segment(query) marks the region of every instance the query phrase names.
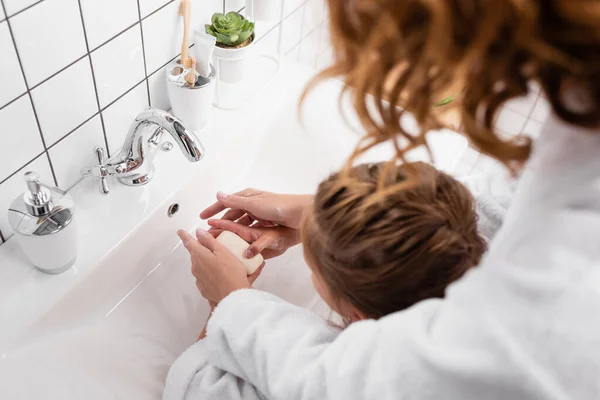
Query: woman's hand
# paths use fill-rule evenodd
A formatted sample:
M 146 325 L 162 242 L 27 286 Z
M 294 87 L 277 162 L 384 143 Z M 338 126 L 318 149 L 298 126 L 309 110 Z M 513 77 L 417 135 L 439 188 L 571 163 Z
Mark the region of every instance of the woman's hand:
M 234 221 L 247 214 L 256 220 L 260 221 L 263 226 L 274 225 L 282 225 L 286 227 L 297 229 L 299 228 L 303 212 L 306 207 L 312 203 L 312 195 L 291 195 L 271 193 L 253 189 L 246 189 L 237 193 L 229 195 L 221 192 L 217 193 L 217 201 L 203 211 L 199 216 L 203 219 L 208 219 L 225 210 L 230 209 L 223 215 L 222 219 L 227 220 Z
M 259 222 L 255 223 L 251 226 L 247 226 L 253 222 L 250 217 L 246 215 L 236 222 L 223 219 L 208 220 L 208 224 L 212 227 L 210 232 L 215 238 L 224 230 L 232 231 L 250 244 L 244 255 L 246 258 L 251 258 L 260 253 L 266 259 L 277 257 L 300 242 L 300 237 L 299 230 L 281 226 L 275 227 L 265 227 Z
M 255 279 L 259 276 L 262 266 L 248 278 L 246 271 L 242 263 L 226 248 L 222 245 L 212 236 L 203 230 L 199 229 L 195 238 L 183 230 L 178 231 L 179 236 L 190 254 L 192 262 L 192 272 L 196 280 L 196 284 L 202 295 L 213 306 L 234 291 L 245 288 L 250 288 Z

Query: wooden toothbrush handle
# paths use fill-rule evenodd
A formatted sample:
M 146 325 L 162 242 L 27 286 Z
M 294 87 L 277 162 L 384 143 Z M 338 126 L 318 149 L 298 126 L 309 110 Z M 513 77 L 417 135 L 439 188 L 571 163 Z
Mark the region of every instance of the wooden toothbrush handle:
M 182 43 L 181 54 L 182 64 L 189 56 L 189 34 L 190 12 L 190 0 L 182 0 L 181 6 L 183 9 L 179 11 L 182 16 L 183 14 L 184 24 L 183 41 Z
M 195 57 L 191 57 L 184 60 L 184 68 L 189 70 L 188 72 L 185 76 L 185 80 L 189 85 L 193 87 L 195 85 L 196 77 L 195 71 L 196 67 L 196 61 Z

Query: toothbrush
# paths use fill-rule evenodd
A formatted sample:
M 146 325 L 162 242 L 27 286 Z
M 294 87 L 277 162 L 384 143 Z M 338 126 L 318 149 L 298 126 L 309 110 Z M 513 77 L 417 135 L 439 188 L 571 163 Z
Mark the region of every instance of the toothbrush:
M 183 39 L 181 51 L 181 62 L 183 65 L 188 57 L 188 53 L 189 49 L 188 38 L 189 27 L 190 17 L 190 8 L 191 6 L 189 0 L 181 0 L 179 11 L 179 15 L 183 16 L 184 22 L 184 26 Z
M 185 76 L 185 81 L 192 87 L 194 87 L 196 80 L 196 61 L 195 57 L 190 57 L 192 58 L 186 58 L 183 64 L 185 69 L 189 71 L 188 72 Z
M 181 63 L 183 64 L 184 68 L 188 70 L 188 72 L 185 76 L 185 80 L 192 88 L 195 84 L 196 79 L 195 72 L 196 62 L 195 58 L 189 58 L 189 45 L 188 40 L 189 32 L 190 10 L 191 6 L 190 4 L 190 0 L 181 0 L 179 11 L 179 15 L 183 16 L 184 22 L 184 29 L 182 45 L 181 52 Z

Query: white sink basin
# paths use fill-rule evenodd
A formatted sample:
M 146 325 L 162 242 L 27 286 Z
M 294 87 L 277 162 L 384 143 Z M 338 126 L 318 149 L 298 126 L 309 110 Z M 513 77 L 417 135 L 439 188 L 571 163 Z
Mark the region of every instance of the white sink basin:
M 113 192 L 104 198 L 97 194 L 97 182 L 83 181 L 73 192 L 78 207 L 81 242 L 80 255 L 74 269 L 58 276 L 47 276 L 26 265 L 13 240 L 0 248 L 0 360 L 11 373 L 9 382 L 0 380 L 0 392 L 31 399 L 39 393 L 48 398 L 111 398 L 107 394 L 117 392 L 125 398 L 160 398 L 162 384 L 169 365 L 198 335 L 208 314 L 208 307 L 196 289 L 188 258 L 175 233 L 177 229 L 206 225 L 196 217 L 204 207 L 212 202 L 216 191 L 233 191 L 250 186 L 276 191 L 295 193 L 313 192 L 318 182 L 343 164 L 358 140 L 358 135 L 345 125 L 337 109 L 340 83 L 334 80 L 321 87 L 306 103 L 303 127 L 297 119 L 297 99 L 310 73 L 296 66 L 286 66 L 275 80 L 262 90 L 245 110 L 231 112 L 217 111 L 211 128 L 199 134 L 207 150 L 205 158 L 198 164 L 188 164 L 176 149 L 157 158 L 155 179 L 146 187 L 133 189 L 113 183 Z M 269 261 L 255 286 L 274 293 L 300 306 L 314 309 L 326 317 L 328 310 L 315 294 L 299 246 L 278 259 Z M 438 167 L 451 172 L 467 145 L 464 138 L 451 132 L 434 133 L 430 142 Z M 392 149 L 381 145 L 363 160 L 381 160 L 389 157 Z M 170 218 L 166 209 L 174 203 L 179 204 L 179 212 Z M 411 158 L 423 159 L 425 152 L 412 153 Z

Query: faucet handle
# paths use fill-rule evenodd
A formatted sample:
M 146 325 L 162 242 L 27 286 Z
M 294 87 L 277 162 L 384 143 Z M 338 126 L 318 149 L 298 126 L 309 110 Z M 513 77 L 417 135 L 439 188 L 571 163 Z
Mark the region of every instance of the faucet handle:
M 107 178 L 109 174 L 104 164 L 106 158 L 104 149 L 100 147 L 96 147 L 94 151 L 97 159 L 98 165 L 90 168 L 85 168 L 81 170 L 81 175 L 85 177 L 90 176 L 100 180 L 100 185 L 99 189 L 101 194 L 106 195 L 110 191 Z

